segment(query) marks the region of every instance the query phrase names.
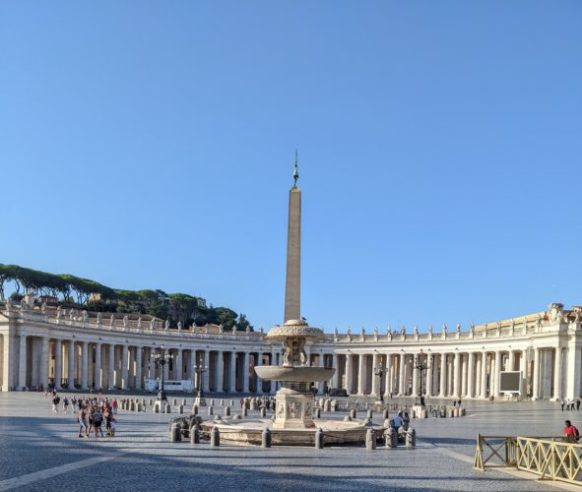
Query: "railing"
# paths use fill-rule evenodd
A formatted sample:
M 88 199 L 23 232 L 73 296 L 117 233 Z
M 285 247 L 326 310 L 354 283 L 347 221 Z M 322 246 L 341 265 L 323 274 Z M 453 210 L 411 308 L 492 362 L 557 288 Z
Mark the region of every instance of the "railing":
M 541 479 L 558 480 L 582 486 L 582 445 L 574 442 L 566 442 L 563 437 L 533 437 L 511 436 L 483 436 L 479 434 L 477 438 L 477 442 L 474 463 L 474 468 L 483 471 L 487 468 L 504 467 L 512 467 L 539 475 Z

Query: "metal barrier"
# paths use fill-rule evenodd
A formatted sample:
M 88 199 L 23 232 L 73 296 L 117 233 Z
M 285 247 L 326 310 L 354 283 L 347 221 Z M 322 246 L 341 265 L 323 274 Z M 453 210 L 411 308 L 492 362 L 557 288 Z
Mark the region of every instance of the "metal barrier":
M 511 436 L 483 436 L 479 434 L 477 438 L 477 442 L 474 463 L 474 468 L 483 471 L 487 468 L 504 467 L 512 467 L 539 475 L 540 479 L 558 480 L 582 486 L 582 444 L 564 441 L 564 437 L 533 437 Z

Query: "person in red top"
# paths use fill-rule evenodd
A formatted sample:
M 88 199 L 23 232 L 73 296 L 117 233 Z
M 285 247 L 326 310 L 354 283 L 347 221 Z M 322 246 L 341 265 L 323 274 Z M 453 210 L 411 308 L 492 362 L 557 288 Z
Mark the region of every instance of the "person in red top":
M 565 427 L 563 431 L 563 434 L 567 442 L 577 442 L 579 436 L 579 432 L 577 428 L 573 426 L 570 420 L 566 420 L 565 423 Z

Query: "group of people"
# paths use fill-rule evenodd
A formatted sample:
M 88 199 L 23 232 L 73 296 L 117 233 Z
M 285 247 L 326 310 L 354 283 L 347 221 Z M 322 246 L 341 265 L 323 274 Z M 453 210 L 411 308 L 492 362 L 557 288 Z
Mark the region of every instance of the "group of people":
M 572 399 L 562 399 L 560 400 L 561 410 L 572 411 L 576 410 L 579 411 L 580 409 L 581 404 L 581 400 L 580 398 L 576 398 L 576 400 Z
M 107 436 L 113 437 L 115 433 L 116 419 L 114 415 L 117 414 L 118 407 L 118 403 L 116 399 L 110 400 L 99 395 L 95 397 L 78 399 L 74 395 L 70 401 L 66 395 L 62 400 L 62 407 L 63 413 L 67 414 L 70 406 L 72 413 L 77 412 L 77 421 L 79 425 L 79 438 L 89 438 L 92 432 L 95 438 Z M 45 396 L 51 396 L 53 412 L 58 413 L 61 406 L 61 398 L 55 389 L 50 392 L 45 392 Z M 105 425 L 105 434 L 103 431 L 103 425 Z

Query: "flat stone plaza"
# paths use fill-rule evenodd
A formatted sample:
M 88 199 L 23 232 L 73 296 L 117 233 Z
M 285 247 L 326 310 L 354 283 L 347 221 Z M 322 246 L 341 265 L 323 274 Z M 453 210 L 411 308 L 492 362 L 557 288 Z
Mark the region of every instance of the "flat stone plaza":
M 536 480 L 534 475 L 496 470 L 476 471 L 472 467 L 476 435 L 560 435 L 564 419 L 569 418 L 580 427 L 582 423 L 582 412 L 561 412 L 559 404 L 545 401 L 513 403 L 470 402 L 467 406 L 467 416 L 459 418 L 429 418 L 410 422 L 418 434 L 417 448 L 387 449 L 379 445 L 377 449 L 368 451 L 363 446 L 329 447 L 319 450 L 309 447 L 274 447 L 267 449 L 250 446 L 237 446 L 223 442 L 219 448 L 211 448 L 207 442 L 193 446 L 188 442 L 171 443 L 168 436 L 169 420 L 178 414 L 157 414 L 150 411 L 139 413 L 120 410 L 117 416 L 117 435 L 113 438 L 79 438 L 76 414 L 53 413 L 49 399 L 36 392 L 0 393 L 0 490 L 62 491 L 87 489 L 92 491 L 139 490 L 254 490 L 412 490 L 538 491 L 576 488 L 568 485 Z M 343 412 L 325 414 L 325 418 L 343 418 Z M 221 413 L 217 400 L 215 413 Z M 375 421 L 381 422 L 381 415 L 375 415 Z M 200 413 L 205 418 L 207 410 L 203 408 Z

